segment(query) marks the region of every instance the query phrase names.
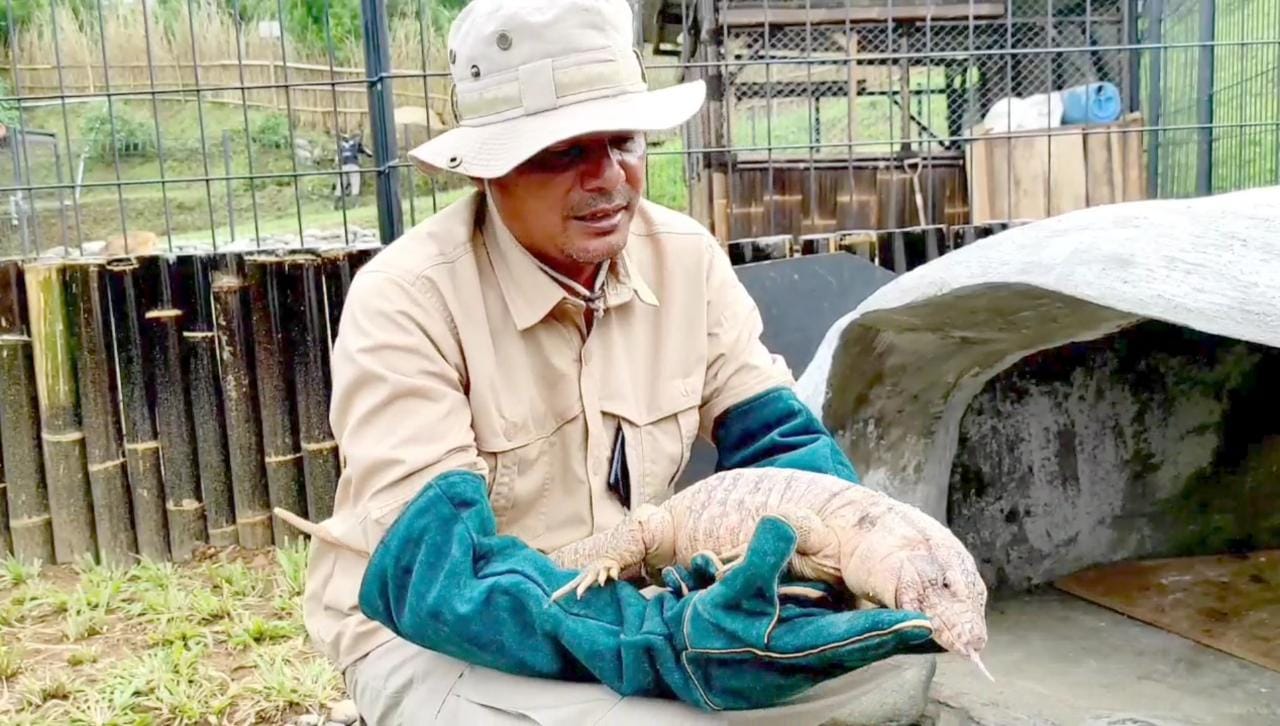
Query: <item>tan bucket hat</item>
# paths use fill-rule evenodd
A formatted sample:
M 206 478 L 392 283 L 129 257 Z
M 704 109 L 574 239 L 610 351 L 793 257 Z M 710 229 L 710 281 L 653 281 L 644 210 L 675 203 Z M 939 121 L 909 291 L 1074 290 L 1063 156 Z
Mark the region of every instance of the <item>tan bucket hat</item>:
M 614 131 L 653 131 L 673 128 L 687 121 L 704 104 L 705 84 L 700 80 L 651 91 L 633 39 L 633 14 L 627 0 L 472 0 L 455 19 L 448 38 L 448 54 L 453 82 L 453 109 L 460 125 L 409 151 L 409 157 L 423 172 L 448 171 L 483 179 L 499 178 L 549 145 L 583 134 Z

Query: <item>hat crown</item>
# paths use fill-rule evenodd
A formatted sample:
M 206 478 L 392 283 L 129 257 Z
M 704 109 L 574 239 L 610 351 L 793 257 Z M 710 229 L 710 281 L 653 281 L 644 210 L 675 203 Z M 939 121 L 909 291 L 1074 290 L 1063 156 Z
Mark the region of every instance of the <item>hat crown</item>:
M 633 14 L 627 0 L 472 0 L 455 19 L 449 35 L 450 72 L 456 84 L 467 85 L 510 72 L 533 63 L 602 50 L 610 50 L 630 53 L 634 47 Z

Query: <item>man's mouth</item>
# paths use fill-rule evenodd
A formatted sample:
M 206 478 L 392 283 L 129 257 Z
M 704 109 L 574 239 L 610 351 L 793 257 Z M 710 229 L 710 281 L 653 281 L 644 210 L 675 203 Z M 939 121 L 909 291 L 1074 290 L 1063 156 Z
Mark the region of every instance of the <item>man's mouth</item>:
M 624 204 L 599 208 L 587 213 L 574 216 L 573 219 L 596 230 L 608 231 L 620 224 L 623 214 L 628 206 Z
M 585 214 L 575 216 L 575 218 L 584 221 L 598 221 L 615 217 L 625 210 L 626 205 L 613 205 L 615 206 L 602 207 Z

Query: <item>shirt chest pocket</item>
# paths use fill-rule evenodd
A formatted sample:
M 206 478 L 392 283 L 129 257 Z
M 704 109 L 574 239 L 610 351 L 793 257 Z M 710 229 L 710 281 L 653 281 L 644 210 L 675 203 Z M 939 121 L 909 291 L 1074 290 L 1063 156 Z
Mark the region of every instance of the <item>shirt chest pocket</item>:
M 635 395 L 638 391 L 620 392 L 601 402 L 601 411 L 607 417 L 613 417 L 623 436 L 633 508 L 645 503 L 658 504 L 673 494 L 675 483 L 688 465 L 691 451 L 699 430 L 700 379 L 689 378 L 665 382 L 660 390 L 651 390 L 649 395 Z
M 571 464 L 572 447 L 564 445 L 565 438 L 573 438 L 573 428 L 582 426 L 582 410 L 579 402 L 562 397 L 553 402 L 532 400 L 526 393 L 523 405 L 510 405 L 500 413 L 489 411 L 480 412 L 473 410 L 473 425 L 478 453 L 488 468 L 489 498 L 499 531 L 516 535 L 529 542 L 537 542 L 548 532 L 552 491 L 556 484 L 555 477 L 563 477 Z

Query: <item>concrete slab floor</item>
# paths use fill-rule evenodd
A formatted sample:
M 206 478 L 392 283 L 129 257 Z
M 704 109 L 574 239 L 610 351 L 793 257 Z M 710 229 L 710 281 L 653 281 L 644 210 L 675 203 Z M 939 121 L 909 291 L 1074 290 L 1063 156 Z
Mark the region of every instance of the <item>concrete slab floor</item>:
M 1280 674 L 1052 588 L 1031 593 L 992 598 L 988 611 L 989 643 L 982 657 L 997 682 L 990 683 L 975 666 L 951 654 L 940 655 L 930 691 L 931 702 L 922 723 L 940 726 L 1046 724 L 1093 726 L 1274 726 L 1280 723 Z

